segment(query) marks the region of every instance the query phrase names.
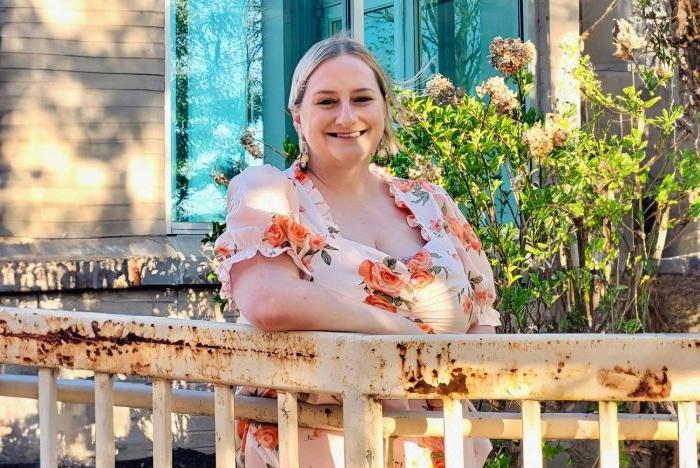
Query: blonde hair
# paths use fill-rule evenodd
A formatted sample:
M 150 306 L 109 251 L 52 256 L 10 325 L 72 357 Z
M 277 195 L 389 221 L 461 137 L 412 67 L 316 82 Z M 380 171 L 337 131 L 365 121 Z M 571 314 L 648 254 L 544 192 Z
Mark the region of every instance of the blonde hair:
M 396 121 L 395 112 L 398 106 L 396 97 L 392 89 L 394 84 L 393 80 L 386 74 L 377 60 L 365 46 L 353 39 L 345 35 L 337 35 L 315 43 L 303 56 L 298 63 L 293 74 L 288 104 L 288 108 L 290 112 L 299 107 L 304 97 L 308 81 L 313 72 L 325 61 L 344 55 L 352 55 L 359 58 L 373 70 L 378 85 L 384 99 L 385 109 L 385 121 L 384 132 L 377 148 L 378 154 L 393 154 L 399 152 L 399 146 L 394 127 Z

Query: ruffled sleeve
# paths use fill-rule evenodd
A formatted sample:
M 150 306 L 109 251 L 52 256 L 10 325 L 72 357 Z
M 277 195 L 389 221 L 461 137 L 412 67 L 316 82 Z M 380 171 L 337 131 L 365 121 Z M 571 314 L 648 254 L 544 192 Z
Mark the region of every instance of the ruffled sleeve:
M 217 261 L 217 275 L 221 285 L 220 296 L 225 299 L 232 298 L 229 272 L 233 264 L 252 258 L 258 253 L 266 257 L 274 257 L 286 252 L 298 268 L 307 278 L 312 276 L 302 260 L 308 250 L 310 233 L 308 229 L 299 223 L 299 202 L 292 183 L 280 170 L 268 165 L 248 168 L 232 179 L 228 187 L 227 198 L 228 211 L 226 219 L 226 230 L 215 242 L 214 248 Z
M 435 199 L 442 212 L 445 228 L 460 258 L 472 287 L 472 293 L 469 298 L 472 302 L 474 318 L 472 322 L 477 325 L 501 326 L 500 314 L 493 306 L 496 299 L 496 291 L 492 268 L 477 236 L 474 230 L 454 201 L 442 188 L 436 186 Z

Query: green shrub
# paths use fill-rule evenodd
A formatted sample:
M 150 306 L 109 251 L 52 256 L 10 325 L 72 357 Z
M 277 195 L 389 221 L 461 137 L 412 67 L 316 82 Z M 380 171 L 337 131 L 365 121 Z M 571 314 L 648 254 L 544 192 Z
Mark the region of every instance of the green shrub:
M 639 69 L 643 78 L 641 89 L 631 85 L 614 97 L 602 91 L 587 57 L 583 56 L 573 73 L 591 115 L 583 125 L 575 125 L 578 111 L 575 107 L 558 115 L 543 115 L 527 105 L 533 77 L 526 69 L 530 45 L 498 38 L 492 45 L 492 64 L 509 75 L 491 79 L 476 89 L 480 97 L 467 96 L 439 74 L 428 83 L 426 94 L 401 90 L 402 113 L 398 136 L 403 149 L 399 154 L 377 160 L 400 177 L 427 179 L 445 188 L 458 202 L 469 220 L 475 225 L 491 261 L 500 293 L 498 308 L 504 313 L 504 332 L 591 331 L 640 332 L 647 326 L 650 289 L 669 227 L 687 222 L 700 213 L 700 202 L 679 210 L 678 203 L 700 187 L 700 156 L 697 149 L 683 149 L 681 144 L 687 136 L 678 125 L 683 113 L 682 105 L 664 104 L 656 93 L 665 87 L 672 77 L 650 69 Z M 623 122 L 622 128 L 613 127 L 611 116 Z

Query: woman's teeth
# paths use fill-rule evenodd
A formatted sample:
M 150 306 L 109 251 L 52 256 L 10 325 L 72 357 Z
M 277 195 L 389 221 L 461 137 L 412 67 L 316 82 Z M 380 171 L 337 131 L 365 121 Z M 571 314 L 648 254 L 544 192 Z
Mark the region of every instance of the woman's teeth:
M 330 135 L 339 138 L 356 138 L 360 136 L 365 133 L 365 130 L 361 131 L 359 131 L 348 133 L 330 133 Z

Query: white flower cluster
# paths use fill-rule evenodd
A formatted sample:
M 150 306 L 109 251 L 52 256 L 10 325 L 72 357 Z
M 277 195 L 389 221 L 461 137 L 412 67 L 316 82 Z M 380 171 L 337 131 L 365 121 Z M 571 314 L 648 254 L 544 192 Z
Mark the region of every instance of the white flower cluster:
M 519 107 L 519 102 L 515 94 L 506 84 L 502 77 L 492 77 L 487 80 L 476 88 L 477 95 L 482 98 L 486 96 L 490 97 L 490 103 L 496 108 L 497 112 L 504 114 L 510 114 Z
M 624 19 L 617 19 L 617 32 L 614 37 L 614 45 L 617 47 L 613 55 L 621 60 L 630 61 L 634 60 L 634 51 L 642 49 L 646 46 L 645 40 L 639 36 L 632 25 Z
M 561 148 L 565 146 L 569 138 L 569 134 L 564 123 L 551 114 L 547 114 L 544 126 L 539 122 L 523 132 L 522 137 L 532 155 L 536 157 L 546 156 L 555 148 Z

